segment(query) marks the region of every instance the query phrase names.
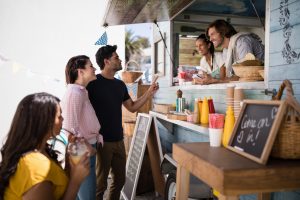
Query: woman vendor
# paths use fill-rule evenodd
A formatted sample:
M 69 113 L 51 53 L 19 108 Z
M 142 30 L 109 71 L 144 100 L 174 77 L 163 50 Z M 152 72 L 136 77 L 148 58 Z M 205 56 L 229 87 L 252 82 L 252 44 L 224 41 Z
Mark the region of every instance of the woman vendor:
M 204 75 L 200 78 L 195 78 L 194 80 L 196 84 L 208 84 L 226 82 L 225 77 L 226 79 L 226 70 L 224 64 L 224 63 L 221 52 L 214 52 L 214 47 L 212 43 L 212 42 L 207 39 L 205 34 L 202 34 L 197 37 L 196 42 L 196 47 L 199 53 L 203 56 L 200 61 L 200 66 L 201 68 L 199 72 L 203 74 Z

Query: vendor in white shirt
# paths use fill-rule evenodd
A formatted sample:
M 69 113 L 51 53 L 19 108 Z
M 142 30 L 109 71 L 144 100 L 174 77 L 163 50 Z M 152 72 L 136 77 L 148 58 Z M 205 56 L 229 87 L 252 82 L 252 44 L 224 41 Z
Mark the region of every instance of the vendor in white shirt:
M 207 39 L 205 34 L 202 34 L 197 37 L 196 42 L 196 47 L 199 53 L 203 56 L 200 61 L 200 65 L 201 69 L 204 73 L 204 76 L 201 78 L 194 79 L 196 84 L 208 84 L 224 82 L 224 80 L 226 77 L 226 70 L 224 66 L 224 61 L 221 52 L 214 52 L 214 47 L 212 42 Z

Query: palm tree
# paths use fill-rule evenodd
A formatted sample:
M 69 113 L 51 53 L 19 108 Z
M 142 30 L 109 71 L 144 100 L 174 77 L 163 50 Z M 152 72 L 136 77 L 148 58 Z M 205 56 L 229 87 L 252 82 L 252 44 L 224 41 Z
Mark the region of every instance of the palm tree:
M 129 61 L 132 55 L 141 55 L 142 51 L 142 49 L 149 47 L 150 47 L 149 39 L 145 37 L 137 36 L 133 36 L 134 32 L 131 30 L 126 30 L 125 35 L 125 57 L 126 63 Z

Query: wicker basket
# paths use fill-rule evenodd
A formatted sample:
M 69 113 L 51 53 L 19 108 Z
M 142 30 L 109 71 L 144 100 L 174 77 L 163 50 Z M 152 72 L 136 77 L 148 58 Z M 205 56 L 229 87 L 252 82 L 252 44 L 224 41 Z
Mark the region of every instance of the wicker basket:
M 123 71 L 122 74 L 122 80 L 126 83 L 132 83 L 136 81 L 143 73 L 144 72 L 136 71 Z
M 234 71 L 236 75 L 240 77 L 239 81 L 261 81 L 264 79 L 260 76 L 259 71 L 264 69 L 264 66 L 232 66 Z
M 285 80 L 280 87 L 279 91 L 276 97 L 272 98 L 275 100 L 280 100 L 283 92 L 284 88 L 286 88 L 286 96 L 287 96 L 286 100 L 288 105 L 287 110 L 284 117 L 273 146 L 271 156 L 273 157 L 287 159 L 300 159 L 300 105 L 297 101 L 293 94 L 292 84 L 289 80 Z

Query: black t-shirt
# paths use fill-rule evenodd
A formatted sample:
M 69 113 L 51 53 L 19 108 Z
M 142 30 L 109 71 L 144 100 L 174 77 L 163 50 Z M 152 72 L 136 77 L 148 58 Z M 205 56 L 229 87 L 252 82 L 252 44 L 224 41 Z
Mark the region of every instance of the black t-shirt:
M 122 103 L 130 98 L 127 88 L 124 82 L 115 78 L 113 79 L 108 79 L 104 78 L 101 74 L 98 74 L 96 80 L 90 82 L 87 87 L 89 98 L 93 107 L 95 111 L 101 126 L 100 132 L 103 136 L 105 142 L 114 142 L 118 141 L 123 140 L 122 115 Z

